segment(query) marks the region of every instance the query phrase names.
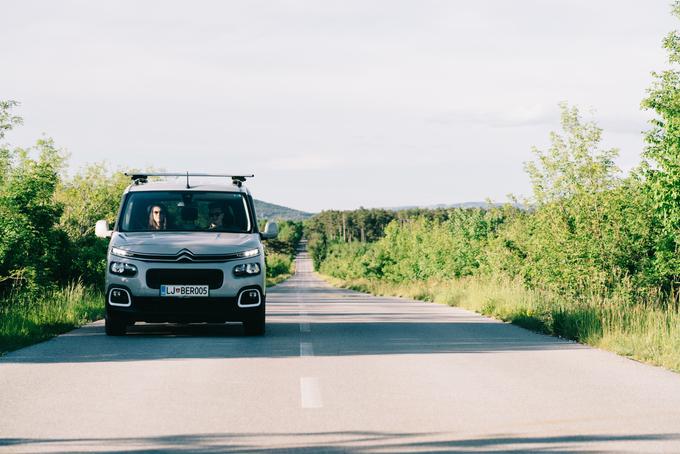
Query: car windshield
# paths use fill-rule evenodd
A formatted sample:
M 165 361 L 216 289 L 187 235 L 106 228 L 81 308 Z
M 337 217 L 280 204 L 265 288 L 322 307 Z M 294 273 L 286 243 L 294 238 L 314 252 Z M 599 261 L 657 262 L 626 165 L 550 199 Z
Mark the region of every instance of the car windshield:
M 152 231 L 205 231 L 247 233 L 251 231 L 251 222 L 248 211 L 245 197 L 240 193 L 218 192 L 174 191 L 146 191 L 129 193 L 122 211 L 120 231 L 129 232 Z

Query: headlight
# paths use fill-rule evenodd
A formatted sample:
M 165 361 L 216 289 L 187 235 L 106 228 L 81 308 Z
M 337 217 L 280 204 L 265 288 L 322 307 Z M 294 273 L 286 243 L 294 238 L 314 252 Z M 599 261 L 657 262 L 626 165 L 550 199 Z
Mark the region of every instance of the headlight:
M 233 270 L 235 276 L 250 276 L 259 274 L 261 270 L 259 263 L 248 263 L 246 264 L 240 264 L 235 266 Z
M 132 255 L 132 253 L 124 249 L 119 248 L 115 247 L 111 247 L 111 254 L 114 255 L 122 257 L 127 257 Z
M 238 253 L 238 255 L 239 257 L 248 258 L 257 256 L 259 253 L 259 249 L 257 248 L 248 250 Z
M 137 274 L 137 267 L 133 264 L 117 262 L 114 261 L 110 263 L 109 267 L 110 273 L 123 276 L 133 276 Z

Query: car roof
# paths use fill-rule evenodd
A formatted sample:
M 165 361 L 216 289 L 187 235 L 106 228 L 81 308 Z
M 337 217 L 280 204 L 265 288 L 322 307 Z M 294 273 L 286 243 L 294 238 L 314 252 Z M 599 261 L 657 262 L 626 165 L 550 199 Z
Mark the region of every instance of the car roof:
M 243 185 L 239 186 L 231 183 L 225 184 L 191 184 L 189 188 L 187 188 L 186 181 L 180 182 L 175 182 L 160 181 L 156 182 L 141 183 L 137 184 L 133 183 L 127 188 L 126 192 L 139 192 L 162 191 L 197 191 L 224 192 L 250 194 L 248 188 Z

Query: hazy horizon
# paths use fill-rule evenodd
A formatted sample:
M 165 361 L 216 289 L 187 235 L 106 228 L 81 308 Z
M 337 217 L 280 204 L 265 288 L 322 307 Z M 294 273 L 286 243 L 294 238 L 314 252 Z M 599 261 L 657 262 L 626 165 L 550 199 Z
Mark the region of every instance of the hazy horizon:
M 132 2 L 100 3 L 80 1 L 49 2 L 8 0 L 3 3 L 4 20 L 0 43 L 5 71 L 0 72 L 0 98 L 22 102 L 17 111 L 26 124 L 7 134 L 6 142 L 25 147 L 45 133 L 71 154 L 70 167 L 106 160 L 113 169 L 156 167 L 170 171 L 251 172 L 257 176 L 249 185 L 256 199 L 308 212 L 365 207 L 421 206 L 486 200 L 506 201 L 506 194 L 529 195 L 529 183 L 522 164 L 532 158 L 531 147 L 546 148 L 550 131 L 559 129 L 559 101 L 575 105 L 604 129 L 604 146 L 621 148 L 618 164 L 625 172 L 638 164 L 649 114 L 638 107 L 652 81 L 651 73 L 668 66 L 661 39 L 676 26 L 667 1 L 555 1 L 525 0 L 510 2 L 389 1 L 326 3 L 302 1 L 264 2 Z

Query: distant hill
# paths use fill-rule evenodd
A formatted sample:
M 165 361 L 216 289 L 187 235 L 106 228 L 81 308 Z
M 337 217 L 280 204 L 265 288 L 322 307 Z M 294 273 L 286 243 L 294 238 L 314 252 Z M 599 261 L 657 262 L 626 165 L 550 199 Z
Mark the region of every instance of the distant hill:
M 254 199 L 255 209 L 258 220 L 264 219 L 271 220 L 304 220 L 313 216 L 315 213 L 306 212 L 279 205 L 273 204 L 259 200 Z M 407 206 L 389 207 L 383 208 L 387 210 L 398 211 L 418 208 L 423 209 L 461 208 L 489 208 L 489 203 L 481 201 L 477 202 L 466 202 L 450 204 L 439 204 L 423 206 Z M 505 205 L 505 203 L 492 203 L 491 205 L 498 207 Z M 513 203 L 513 205 L 519 208 L 526 208 L 521 204 Z
M 255 199 L 254 202 L 257 219 L 278 220 L 303 220 L 312 216 L 314 214 L 274 204 Z
M 480 201 L 474 201 L 472 202 L 466 202 L 450 204 L 439 204 L 424 206 L 408 206 L 390 207 L 385 209 L 397 211 L 419 208 L 424 209 L 432 209 L 455 208 L 489 208 L 490 205 L 496 207 L 500 207 L 506 205 L 506 203 L 493 203 L 489 204 L 488 202 Z M 525 206 L 521 204 L 515 203 L 510 204 L 518 208 L 525 208 Z

